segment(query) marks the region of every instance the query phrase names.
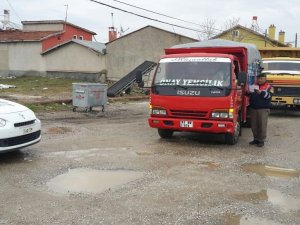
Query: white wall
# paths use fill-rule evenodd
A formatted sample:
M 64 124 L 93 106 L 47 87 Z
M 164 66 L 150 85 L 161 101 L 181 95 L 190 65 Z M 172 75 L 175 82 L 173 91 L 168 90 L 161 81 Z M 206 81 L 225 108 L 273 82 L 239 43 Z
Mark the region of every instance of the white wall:
M 46 71 L 61 71 L 74 72 L 72 71 L 79 72 L 99 72 L 105 68 L 105 57 L 101 54 L 95 52 L 85 47 L 75 43 L 70 43 L 53 51 L 51 51 L 43 55 L 46 63 Z
M 0 75 L 5 72 L 9 70 L 9 68 L 8 61 L 9 63 L 8 56 L 8 45 L 5 43 L 0 43 Z
M 23 31 L 62 31 L 63 29 L 63 24 L 27 24 L 23 25 Z
M 42 58 L 40 54 L 42 47 L 41 43 L 39 42 L 17 42 L 15 43 L 10 43 L 9 46 L 9 69 L 13 71 L 45 71 L 46 67 L 44 59 Z

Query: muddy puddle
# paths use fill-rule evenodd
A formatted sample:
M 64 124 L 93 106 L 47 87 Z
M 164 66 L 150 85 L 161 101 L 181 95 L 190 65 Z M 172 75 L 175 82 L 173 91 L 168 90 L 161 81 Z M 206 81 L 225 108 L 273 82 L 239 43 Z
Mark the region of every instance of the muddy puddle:
M 66 127 L 52 127 L 47 129 L 47 133 L 52 134 L 63 134 L 68 132 L 72 132 L 72 128 Z
M 277 190 L 272 189 L 269 189 L 265 190 L 261 190 L 260 192 L 252 193 L 239 193 L 234 195 L 234 198 L 240 200 L 254 203 L 260 201 L 267 201 L 272 204 L 275 208 L 279 208 L 281 212 L 287 212 L 296 210 L 300 210 L 300 200 L 299 198 L 295 198 L 291 196 L 286 195 L 281 192 Z
M 56 193 L 65 195 L 82 193 L 85 194 L 97 194 L 105 191 L 111 188 L 115 188 L 138 179 L 143 176 L 143 172 L 138 172 L 122 170 L 115 170 L 117 171 L 109 170 L 96 170 L 85 168 L 79 168 L 77 169 L 70 169 L 67 173 L 59 175 L 48 182 L 47 185 L 49 190 Z
M 248 216 L 236 215 L 230 215 L 232 214 L 225 216 L 225 225 L 281 225 L 281 224 L 274 221 L 259 217 Z
M 271 166 L 260 164 L 246 164 L 242 166 L 242 169 L 247 172 L 252 172 L 260 175 L 263 176 L 277 177 L 284 178 L 290 178 L 299 177 L 300 175 L 300 171 L 290 168 L 284 168 L 275 166 Z
M 204 167 L 208 168 L 209 169 L 213 169 L 211 170 L 216 169 L 220 168 L 221 165 L 217 163 L 213 162 L 207 162 L 209 161 L 205 162 L 201 162 L 201 166 Z

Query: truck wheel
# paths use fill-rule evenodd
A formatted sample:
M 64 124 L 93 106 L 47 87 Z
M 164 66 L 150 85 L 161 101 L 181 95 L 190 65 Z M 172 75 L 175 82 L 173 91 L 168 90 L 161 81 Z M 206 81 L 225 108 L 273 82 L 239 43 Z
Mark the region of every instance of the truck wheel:
M 158 129 L 158 133 L 161 138 L 168 139 L 172 137 L 173 133 L 173 131 L 172 130 L 162 129 Z
M 240 120 L 238 120 L 235 126 L 235 129 L 233 134 L 229 133 L 226 133 L 225 136 L 225 140 L 227 144 L 231 145 L 235 145 L 238 141 L 241 131 Z

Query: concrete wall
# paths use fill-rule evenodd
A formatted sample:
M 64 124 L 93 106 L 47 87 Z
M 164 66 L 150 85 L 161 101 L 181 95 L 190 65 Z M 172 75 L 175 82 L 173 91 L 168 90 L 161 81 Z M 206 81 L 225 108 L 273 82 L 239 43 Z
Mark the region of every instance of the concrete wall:
M 93 73 L 95 72 L 99 72 L 105 69 L 105 58 L 103 55 L 96 52 L 78 44 L 74 43 L 70 43 L 62 47 L 57 49 L 49 52 L 43 55 L 43 57 L 46 63 L 46 71 L 63 71 L 70 72 L 74 71 L 79 72 L 89 72 Z
M 162 54 L 164 53 L 164 49 L 172 46 L 178 44 L 186 43 L 190 42 L 194 42 L 195 40 L 152 27 L 150 26 L 135 32 L 134 32 L 107 44 L 107 62 L 106 67 L 108 71 L 107 78 L 111 80 L 118 80 L 127 74 L 136 67 L 140 64 L 146 60 L 154 61 L 157 62 Z
M 3 76 L 8 73 L 9 67 L 8 61 L 9 63 L 8 57 L 9 59 L 8 54 L 8 45 L 3 43 L 0 43 L 0 76 Z
M 4 77 L 11 76 L 42 76 L 57 77 L 72 78 L 90 81 L 99 81 L 103 82 L 106 80 L 105 63 L 105 56 L 97 53 L 89 49 L 75 43 L 72 43 L 56 50 L 41 56 L 41 42 L 19 42 L 17 43 L 0 43 L 0 76 Z
M 65 25 L 62 24 L 27 24 L 23 25 L 23 31 L 61 31 L 63 30 L 63 26 Z
M 13 42 L 9 43 L 1 43 L 0 46 L 1 63 L 0 64 L 0 76 L 9 76 L 11 75 L 16 76 L 29 75 L 27 74 L 37 75 L 41 75 L 45 74 L 45 63 L 44 59 L 40 56 L 41 48 L 41 43 L 37 42 Z

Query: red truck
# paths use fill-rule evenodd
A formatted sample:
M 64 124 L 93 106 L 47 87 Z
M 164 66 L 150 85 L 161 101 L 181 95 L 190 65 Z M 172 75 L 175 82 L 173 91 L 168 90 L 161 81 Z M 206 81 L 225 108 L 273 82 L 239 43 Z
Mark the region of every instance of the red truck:
M 150 99 L 150 116 L 148 120 L 150 127 L 158 129 L 158 133 L 161 138 L 171 138 L 174 132 L 180 131 L 201 132 L 216 134 L 224 134 L 226 143 L 232 145 L 236 144 L 241 133 L 241 125 L 247 122 L 247 117 L 248 98 L 245 93 L 249 85 L 253 83 L 257 74 L 261 71 L 260 63 L 261 59 L 259 52 L 254 45 L 216 39 L 202 42 L 197 42 L 174 46 L 165 50 L 165 54 L 161 58 L 156 69 L 151 86 Z M 143 86 L 142 76 L 141 72 L 137 72 L 136 81 Z

